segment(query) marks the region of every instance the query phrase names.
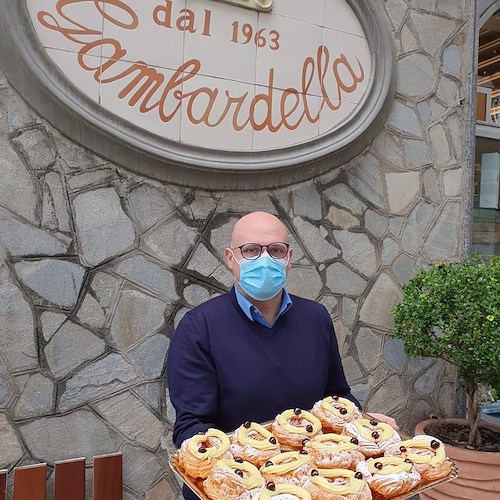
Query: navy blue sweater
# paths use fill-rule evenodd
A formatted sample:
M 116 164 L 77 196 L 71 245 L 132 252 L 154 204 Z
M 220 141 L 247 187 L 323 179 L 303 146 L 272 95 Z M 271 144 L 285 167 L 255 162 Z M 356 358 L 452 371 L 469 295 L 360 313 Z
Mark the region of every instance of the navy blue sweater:
M 179 447 L 183 440 L 213 426 L 225 432 L 232 431 L 246 421 L 264 422 L 272 419 L 282 410 L 298 407 L 309 410 L 315 402 L 329 395 L 345 396 L 360 405 L 351 394 L 343 370 L 331 318 L 324 307 L 312 301 L 292 295 L 293 306 L 269 328 L 250 320 L 239 307 L 233 291 L 210 300 L 188 312 L 179 323 L 170 347 L 167 363 L 167 379 L 171 401 L 177 411 L 173 435 L 174 443 Z

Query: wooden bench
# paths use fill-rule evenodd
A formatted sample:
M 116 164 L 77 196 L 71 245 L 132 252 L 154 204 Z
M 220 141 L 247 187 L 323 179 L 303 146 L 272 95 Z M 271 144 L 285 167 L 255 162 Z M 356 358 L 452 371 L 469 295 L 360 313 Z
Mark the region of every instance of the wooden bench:
M 122 453 L 117 453 L 93 457 L 93 500 L 122 500 Z M 85 458 L 57 461 L 54 465 L 54 500 L 85 500 Z M 16 467 L 13 472 L 13 500 L 46 500 L 46 492 L 47 463 Z M 0 470 L 0 500 L 7 500 L 7 470 Z

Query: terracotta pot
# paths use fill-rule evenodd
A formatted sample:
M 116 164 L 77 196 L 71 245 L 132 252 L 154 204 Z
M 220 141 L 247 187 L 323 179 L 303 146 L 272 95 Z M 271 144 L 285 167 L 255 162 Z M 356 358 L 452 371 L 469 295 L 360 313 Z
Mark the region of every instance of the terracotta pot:
M 448 500 L 452 499 L 469 500 L 498 500 L 500 496 L 500 452 L 482 452 L 460 448 L 445 444 L 447 456 L 456 464 L 459 471 L 458 478 L 448 483 L 444 483 L 419 495 L 420 500 Z M 415 434 L 425 434 L 425 427 L 437 423 L 435 419 L 421 421 L 416 427 Z M 468 421 L 461 419 L 445 419 L 446 422 L 468 425 Z M 500 425 L 481 424 L 481 427 L 488 427 L 500 432 Z

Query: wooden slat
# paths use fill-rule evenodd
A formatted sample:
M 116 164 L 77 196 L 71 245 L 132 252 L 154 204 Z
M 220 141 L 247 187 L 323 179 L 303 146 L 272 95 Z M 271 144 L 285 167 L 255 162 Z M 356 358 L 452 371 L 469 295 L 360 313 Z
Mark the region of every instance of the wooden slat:
M 0 500 L 6 500 L 6 494 L 7 474 L 8 470 L 0 470 Z
M 77 459 L 59 461 L 55 462 L 55 487 L 54 500 L 85 500 L 85 458 L 79 458 Z
M 46 480 L 46 464 L 37 464 L 23 467 L 18 467 L 14 469 L 14 479 L 13 500 L 45 500 Z
M 122 500 L 122 453 L 113 454 L 94 457 L 93 466 L 93 500 Z

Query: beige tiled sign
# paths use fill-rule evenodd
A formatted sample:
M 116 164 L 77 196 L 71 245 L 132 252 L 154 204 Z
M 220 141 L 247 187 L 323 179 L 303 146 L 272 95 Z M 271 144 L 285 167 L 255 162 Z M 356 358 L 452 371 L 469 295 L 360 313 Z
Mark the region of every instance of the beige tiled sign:
M 76 88 L 116 116 L 162 138 L 205 148 L 247 152 L 275 150 L 309 142 L 335 130 L 355 115 L 369 90 L 373 67 L 369 47 L 360 22 L 346 0 L 240 0 L 236 1 L 190 0 L 27 0 L 28 11 L 39 40 L 47 54 Z

